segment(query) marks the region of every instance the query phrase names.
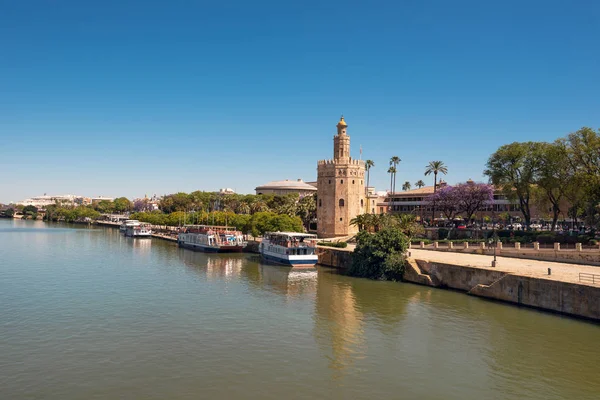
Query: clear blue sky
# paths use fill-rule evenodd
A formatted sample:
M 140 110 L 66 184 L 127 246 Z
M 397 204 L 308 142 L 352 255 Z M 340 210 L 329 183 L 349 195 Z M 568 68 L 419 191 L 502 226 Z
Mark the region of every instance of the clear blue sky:
M 422 175 L 429 160 L 443 160 L 449 167 L 448 181 L 480 180 L 487 157 L 500 145 L 514 141 L 551 140 L 584 126 L 600 127 L 600 2 L 596 1 L 279 1 L 24 1 L 0 0 L 0 203 L 41 194 L 122 195 L 130 197 L 226 187 L 250 194 L 256 186 L 274 179 L 316 179 L 316 160 L 331 157 L 335 125 L 342 112 L 348 121 L 354 158 L 363 144 L 363 157 L 375 160 L 371 181 L 380 191 L 389 188 L 388 157 L 399 155 L 398 187 L 403 181 L 433 180 Z

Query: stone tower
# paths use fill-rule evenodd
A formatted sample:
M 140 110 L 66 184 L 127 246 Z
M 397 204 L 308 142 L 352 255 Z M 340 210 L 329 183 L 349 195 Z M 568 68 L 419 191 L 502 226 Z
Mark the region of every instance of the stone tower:
M 358 227 L 350 225 L 350 220 L 357 216 L 366 212 L 364 183 L 365 163 L 361 160 L 355 160 L 350 157 L 350 138 L 347 134 L 347 125 L 342 116 L 337 126 L 337 134 L 334 138 L 334 144 L 333 159 L 318 161 L 317 196 L 317 232 L 319 237 L 337 237 L 351 235 L 357 233 Z

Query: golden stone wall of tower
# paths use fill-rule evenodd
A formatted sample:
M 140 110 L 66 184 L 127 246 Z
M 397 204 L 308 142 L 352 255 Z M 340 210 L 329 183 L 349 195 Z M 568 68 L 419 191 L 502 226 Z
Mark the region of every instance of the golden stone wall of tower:
M 355 217 L 366 212 L 364 177 L 365 173 L 365 163 L 361 160 L 355 160 L 350 157 L 350 137 L 346 134 L 347 125 L 342 117 L 337 126 L 337 134 L 334 138 L 334 158 L 329 160 L 319 160 L 317 167 L 317 232 L 319 237 L 337 237 L 355 234 L 358 230 L 357 226 L 350 225 L 350 221 Z

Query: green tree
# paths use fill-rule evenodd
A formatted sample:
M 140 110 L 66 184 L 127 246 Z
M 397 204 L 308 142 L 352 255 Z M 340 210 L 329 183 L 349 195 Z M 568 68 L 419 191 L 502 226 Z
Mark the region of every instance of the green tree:
M 308 195 L 303 197 L 298 203 L 296 212 L 298 217 L 300 217 L 307 232 L 310 228 L 310 222 L 316 219 L 316 214 L 317 210 L 316 205 L 316 193 L 313 195 Z
M 541 144 L 536 142 L 527 142 L 523 143 L 515 142 L 510 144 L 502 146 L 494 153 L 490 157 L 487 163 L 487 167 L 483 174 L 488 176 L 493 185 L 501 189 L 505 196 L 511 199 L 517 198 L 524 218 L 525 224 L 530 226 L 531 216 L 530 206 L 532 195 L 532 189 L 541 162 L 540 157 L 540 153 Z
M 405 181 L 402 187 L 403 192 L 404 191 L 407 191 L 411 189 L 411 185 L 409 181 Z
M 583 209 L 587 224 L 591 226 L 596 226 L 600 228 L 600 217 L 599 213 L 600 197 L 600 130 L 596 131 L 588 127 L 583 127 L 577 131 L 568 135 L 566 142 L 569 148 L 569 163 L 573 172 L 573 185 L 578 185 L 580 189 L 576 190 L 571 189 L 570 197 L 576 197 L 575 205 L 579 208 Z
M 409 239 L 398 227 L 387 227 L 374 234 L 362 230 L 357 236 L 357 244 L 353 254 L 351 267 L 348 270 L 348 274 L 352 276 L 361 277 L 372 279 L 401 280 L 404 272 L 405 264 L 405 255 L 408 248 Z
M 110 201 L 106 200 L 101 200 L 93 205 L 94 209 L 101 213 L 105 214 L 109 214 L 114 212 L 114 203 Z
M 425 184 L 422 180 L 418 180 L 415 184 L 415 185 L 417 188 L 421 188 L 425 186 Z
M 133 203 L 128 199 L 124 197 L 118 197 L 120 198 L 116 198 L 113 202 L 113 210 L 116 212 L 120 213 L 130 211 L 133 209 Z
M 569 157 L 567 148 L 561 140 L 554 143 L 539 143 L 538 156 L 540 160 L 535 179 L 536 186 L 545 196 L 552 210 L 552 231 L 556 226 L 559 216 L 561 212 L 560 205 L 565 196 L 566 191 L 569 187 L 569 183 L 573 180 L 573 176 L 569 167 Z
M 370 219 L 371 214 L 361 214 L 359 215 L 358 215 L 350 221 L 350 225 L 357 226 L 359 230 L 359 232 L 364 230 L 368 230 L 371 223 L 371 217 Z

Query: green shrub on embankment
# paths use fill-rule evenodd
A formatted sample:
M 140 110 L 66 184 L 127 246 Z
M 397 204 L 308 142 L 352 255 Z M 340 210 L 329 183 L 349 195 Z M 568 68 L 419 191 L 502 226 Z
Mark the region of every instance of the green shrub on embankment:
M 353 253 L 352 263 L 347 273 L 352 276 L 372 279 L 389 280 L 401 280 L 404 272 L 409 239 L 401 230 L 395 227 L 387 227 L 373 234 L 363 231 L 357 235 L 357 245 Z
M 347 242 L 342 242 L 344 241 L 338 242 L 326 242 L 322 241 L 317 243 L 318 245 L 323 246 L 338 248 L 345 248 L 348 246 Z

